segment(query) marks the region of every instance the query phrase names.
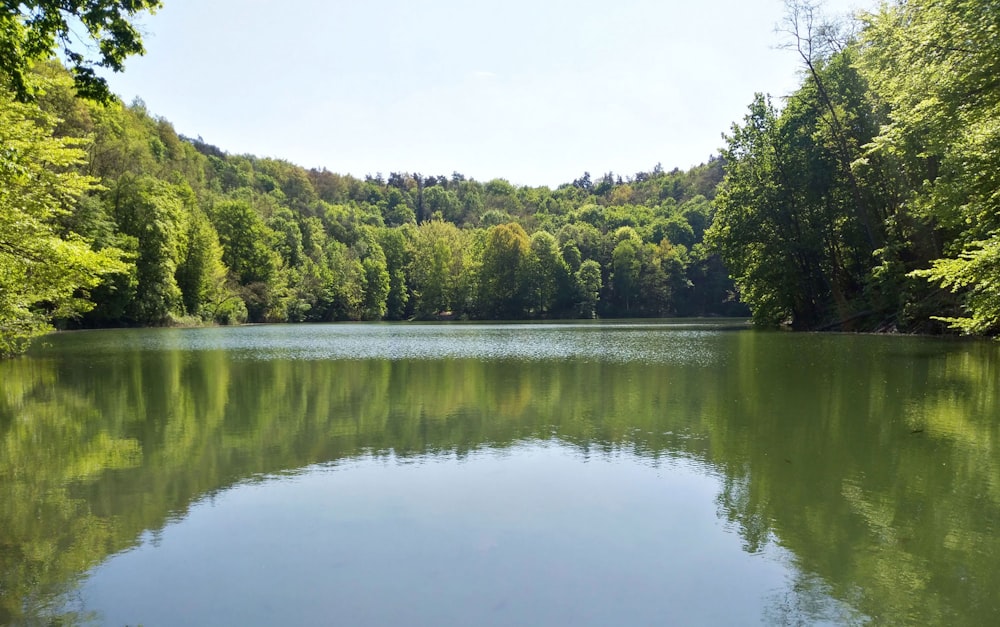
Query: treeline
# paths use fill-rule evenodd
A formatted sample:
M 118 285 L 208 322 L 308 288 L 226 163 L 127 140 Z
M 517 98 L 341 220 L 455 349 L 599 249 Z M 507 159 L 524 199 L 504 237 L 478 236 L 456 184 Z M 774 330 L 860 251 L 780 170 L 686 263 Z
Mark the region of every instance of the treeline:
M 900 0 L 848 24 L 824 23 L 811 2 L 790 3 L 785 36 L 802 58 L 803 84 L 780 107 L 758 95 L 742 123 L 734 125 L 721 156 L 686 172 L 655 170 L 625 177 L 585 175 L 556 189 L 517 187 L 502 179 L 480 182 L 465 177 L 396 173 L 359 178 L 299 167 L 282 160 L 230 154 L 201 140 L 179 137 L 168 121 L 149 114 L 141 102 L 99 104 L 76 96 L 92 90 L 52 62 L 35 61 L 29 74 L 0 67 L 0 343 L 0 354 L 19 352 L 30 338 L 50 328 L 212 323 L 453 318 L 487 319 L 742 314 L 749 308 L 758 323 L 806 328 L 997 334 L 1000 327 L 1000 38 L 993 36 L 1000 24 L 991 4 L 982 0 Z M 49 24 L 15 17 L 4 18 L 26 33 Z
M 686 172 L 659 169 L 624 178 L 610 174 L 594 179 L 588 174 L 557 189 L 517 187 L 500 178 L 483 183 L 455 173 L 448 177 L 403 173 L 356 178 L 320 170 L 307 170 L 283 160 L 230 154 L 201 140 L 180 137 L 168 121 L 151 115 L 141 102 L 99 104 L 76 97 L 71 77 L 56 63 L 36 66 L 34 82 L 40 86 L 34 104 L 19 104 L 6 94 L 7 112 L 32 129 L 35 144 L 51 143 L 66 153 L 59 162 L 45 165 L 58 186 L 72 175 L 78 188 L 55 190 L 60 202 L 39 220 L 55 239 L 71 240 L 108 258 L 89 280 L 62 298 L 38 297 L 42 285 L 27 290 L 19 316 L 36 318 L 31 333 L 43 329 L 47 319 L 62 327 L 129 326 L 208 322 L 220 323 L 453 318 L 492 319 L 743 314 L 719 258 L 706 248 L 702 238 L 712 219 L 712 201 L 723 167 L 718 158 Z
M 790 48 L 801 55 L 804 80 L 780 111 L 769 98 L 757 96 L 742 124 L 734 125 L 723 153 L 728 172 L 715 203 L 716 212 L 709 239 L 721 252 L 756 320 L 766 324 L 788 323 L 801 329 L 864 329 L 939 332 L 948 327 L 975 334 L 1000 333 L 1000 36 L 1000 17 L 995 3 L 983 0 L 903 0 L 884 4 L 878 12 L 861 15 L 855 25 L 824 22 L 811 2 L 793 4 L 783 29 Z

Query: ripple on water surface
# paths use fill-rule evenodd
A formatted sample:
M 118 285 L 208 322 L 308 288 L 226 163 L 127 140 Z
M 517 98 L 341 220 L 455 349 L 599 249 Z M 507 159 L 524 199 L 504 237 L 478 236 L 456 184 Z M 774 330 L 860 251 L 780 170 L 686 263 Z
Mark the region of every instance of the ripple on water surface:
M 719 330 L 733 328 L 732 323 L 706 322 L 567 323 L 517 324 L 317 324 L 248 326 L 231 328 L 170 329 L 155 333 L 115 332 L 113 344 L 143 351 L 180 350 L 223 350 L 238 359 L 335 360 L 375 359 L 400 360 L 427 359 L 470 359 L 530 361 L 563 360 L 664 363 L 706 365 L 719 360 Z M 88 352 L 94 349 L 93 343 L 88 342 Z

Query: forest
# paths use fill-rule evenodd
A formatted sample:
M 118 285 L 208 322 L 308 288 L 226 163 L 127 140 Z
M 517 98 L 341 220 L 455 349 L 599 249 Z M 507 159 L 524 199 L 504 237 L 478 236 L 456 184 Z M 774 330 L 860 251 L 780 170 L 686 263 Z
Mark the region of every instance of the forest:
M 199 138 L 184 137 L 138 100 L 126 105 L 111 97 L 92 67 L 120 69 L 123 57 L 143 51 L 129 16 L 161 3 L 105 1 L 12 3 L 0 11 L 0 328 L 0 355 L 21 353 L 32 338 L 56 328 L 378 320 L 497 319 L 751 315 L 757 324 L 808 330 L 881 331 L 996 335 L 1000 321 L 1000 11 L 984 0 L 900 0 L 848 22 L 827 22 L 813 3 L 790 3 L 779 37 L 801 60 L 801 86 L 781 102 L 759 93 L 724 137 L 720 155 L 687 171 L 657 167 L 646 173 L 583 175 L 556 188 L 519 186 L 501 178 L 483 182 L 459 174 L 373 173 L 363 179 L 251 155 L 234 155 Z M 63 48 L 64 64 L 53 59 L 69 14 L 84 22 L 104 55 L 95 61 Z

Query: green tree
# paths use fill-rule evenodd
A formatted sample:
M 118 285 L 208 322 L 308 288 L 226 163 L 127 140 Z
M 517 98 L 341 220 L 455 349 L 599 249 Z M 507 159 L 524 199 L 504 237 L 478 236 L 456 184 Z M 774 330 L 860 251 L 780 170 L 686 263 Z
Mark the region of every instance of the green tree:
M 708 237 L 717 246 L 756 322 L 773 325 L 788 322 L 797 328 L 815 328 L 825 321 L 849 318 L 852 310 L 867 306 L 860 298 L 873 256 L 861 223 L 852 217 L 856 206 L 850 182 L 841 176 L 836 151 L 822 141 L 828 125 L 823 119 L 825 109 L 815 95 L 814 87 L 807 84 L 789 100 L 788 106 L 780 115 L 764 97 L 758 94 L 743 125 L 735 125 L 723 154 L 727 162 L 726 176 L 715 201 L 716 213 Z
M 31 338 L 50 330 L 52 319 L 76 316 L 94 307 L 86 298 L 87 291 L 97 286 L 106 274 L 127 271 L 120 250 L 108 248 L 95 252 L 81 235 L 56 228 L 59 218 L 68 214 L 81 195 L 93 188 L 95 181 L 76 172 L 74 166 L 80 164 L 84 155 L 80 141 L 53 138 L 51 132 L 55 121 L 33 105 L 18 103 L 5 90 L 0 90 L 0 357 L 23 351 Z
M 199 316 L 205 319 L 221 322 L 239 322 L 239 316 L 232 307 L 236 296 L 227 284 L 228 271 L 222 260 L 223 250 L 216 232 L 207 216 L 200 209 L 195 209 L 189 217 L 179 262 L 175 276 L 182 295 L 185 312 L 189 315 Z
M 575 275 L 576 284 L 578 292 L 577 303 L 577 315 L 583 318 L 592 318 L 596 316 L 599 295 L 602 287 L 602 277 L 600 265 L 591 258 L 582 262 Z
M 226 265 L 236 276 L 240 284 L 245 285 L 257 282 L 266 282 L 272 278 L 277 267 L 274 251 L 267 245 L 273 238 L 273 234 L 250 204 L 244 201 L 224 201 L 212 208 L 210 215 L 218 233 L 224 251 L 223 260 Z
M 423 223 L 414 230 L 410 258 L 409 275 L 413 285 L 414 313 L 419 318 L 431 318 L 442 312 L 464 313 L 469 290 L 469 267 L 468 258 L 469 240 L 466 233 L 451 223 L 440 220 L 431 220 Z
M 78 92 L 84 97 L 106 100 L 112 99 L 105 80 L 95 73 L 94 67 L 106 68 L 116 72 L 122 71 L 126 57 L 144 53 L 141 36 L 133 21 L 144 11 L 154 11 L 162 5 L 159 0 L 32 0 L 4 3 L 0 10 L 0 70 L 18 101 L 28 101 L 36 92 L 30 76 L 31 61 L 49 58 L 58 47 L 70 64 Z M 80 23 L 90 41 L 78 44 L 74 23 Z M 98 52 L 96 59 L 88 58 L 91 48 L 87 45 L 92 43 Z
M 891 106 L 890 123 L 884 126 L 868 156 L 889 162 L 904 175 L 909 189 L 893 224 L 905 229 L 911 220 L 934 227 L 934 241 L 944 243 L 932 262 L 913 274 L 946 288 L 961 299 L 963 310 L 959 315 L 939 310 L 936 317 L 967 333 L 1000 333 L 1000 295 L 996 280 L 1000 266 L 1000 132 L 1000 41 L 995 3 L 984 0 L 909 0 L 885 5 L 879 11 L 864 17 L 860 63 L 875 92 Z
M 384 252 L 371 231 L 366 231 L 364 238 L 356 246 L 363 271 L 363 300 L 361 306 L 361 318 L 368 320 L 379 320 L 386 314 L 387 299 L 390 289 L 390 277 Z
M 251 320 L 255 322 L 279 319 L 280 298 L 284 295 L 284 288 L 279 277 L 280 257 L 272 247 L 276 236 L 247 201 L 224 201 L 213 207 L 209 215 L 218 233 L 223 250 L 223 262 L 233 275 L 235 280 L 242 288 L 242 295 Z
M 290 267 L 295 267 L 301 265 L 303 258 L 303 236 L 295 214 L 286 207 L 282 206 L 277 209 L 266 222 L 267 226 L 275 235 L 275 244 L 274 248 L 279 254 L 286 265 Z
M 137 178 L 123 177 L 109 195 L 113 216 L 120 232 L 133 238 L 135 242 L 136 287 L 134 296 L 124 311 L 130 322 L 148 325 L 164 324 L 174 314 L 180 313 L 182 306 L 182 295 L 176 279 L 177 265 L 180 261 L 182 237 L 186 229 L 187 212 L 184 201 L 190 201 L 190 195 L 163 181 L 147 176 Z
M 687 296 L 688 291 L 693 287 L 688 275 L 689 256 L 685 246 L 672 244 L 669 240 L 664 239 L 656 246 L 653 256 L 654 277 L 653 282 L 654 287 L 647 292 L 653 296 L 652 309 L 648 312 L 655 315 L 675 315 L 679 313 L 680 304 Z
M 528 292 L 525 280 L 525 273 L 530 247 L 528 235 L 520 225 L 515 223 L 508 223 L 492 227 L 487 231 L 483 249 L 479 280 L 479 304 L 482 314 L 491 319 L 517 319 L 524 317 Z
M 639 237 L 634 235 L 624 238 L 614 248 L 612 256 L 612 283 L 614 299 L 620 309 L 620 313 L 627 315 L 632 314 L 641 296 L 640 288 L 644 262 L 645 246 Z
M 441 186 L 433 186 L 425 189 L 423 193 L 424 208 L 427 215 L 431 216 L 438 215 L 443 219 L 458 225 L 462 224 L 464 218 L 462 205 L 457 195 L 452 191 L 448 190 Z
M 362 318 L 365 294 L 364 289 L 366 280 L 365 269 L 362 264 L 346 245 L 336 240 L 330 240 L 325 252 L 328 275 L 332 282 L 328 288 L 326 307 L 321 320 L 358 320 Z
M 530 245 L 525 278 L 530 294 L 529 306 L 538 315 L 547 315 L 553 313 L 557 306 L 572 300 L 572 296 L 569 267 L 563 258 L 556 239 L 553 235 L 545 231 L 536 231 L 530 238 Z
M 382 228 L 377 231 L 377 240 L 385 255 L 387 272 L 389 276 L 389 290 L 386 296 L 386 310 L 385 317 L 390 320 L 403 320 L 407 315 L 407 307 L 410 299 L 406 281 L 406 271 L 409 261 L 409 249 L 412 232 L 410 228 Z

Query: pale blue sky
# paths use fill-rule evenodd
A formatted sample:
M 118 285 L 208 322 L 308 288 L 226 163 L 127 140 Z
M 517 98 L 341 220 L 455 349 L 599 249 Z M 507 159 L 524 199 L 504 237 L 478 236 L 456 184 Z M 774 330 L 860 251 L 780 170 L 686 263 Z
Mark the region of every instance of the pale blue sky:
M 400 171 L 450 175 L 454 170 L 482 181 L 501 176 L 516 184 L 557 186 L 590 171 L 595 177 L 610 170 L 626 176 L 662 164 L 667 169 L 697 165 L 719 150 L 722 133 L 744 114 L 756 90 L 784 96 L 797 86 L 798 60 L 793 53 L 775 48 L 783 39 L 773 31 L 785 11 L 781 0 L 603 0 L 369 0 L 165 0 L 163 10 L 142 20 L 147 56 L 128 60 L 126 73 L 110 77 L 111 89 L 128 101 L 141 96 L 152 113 L 170 120 L 180 134 L 199 136 L 229 152 L 284 158 L 300 165 L 359 175 Z M 826 11 L 834 15 L 873 4 L 864 0 L 828 0 Z

